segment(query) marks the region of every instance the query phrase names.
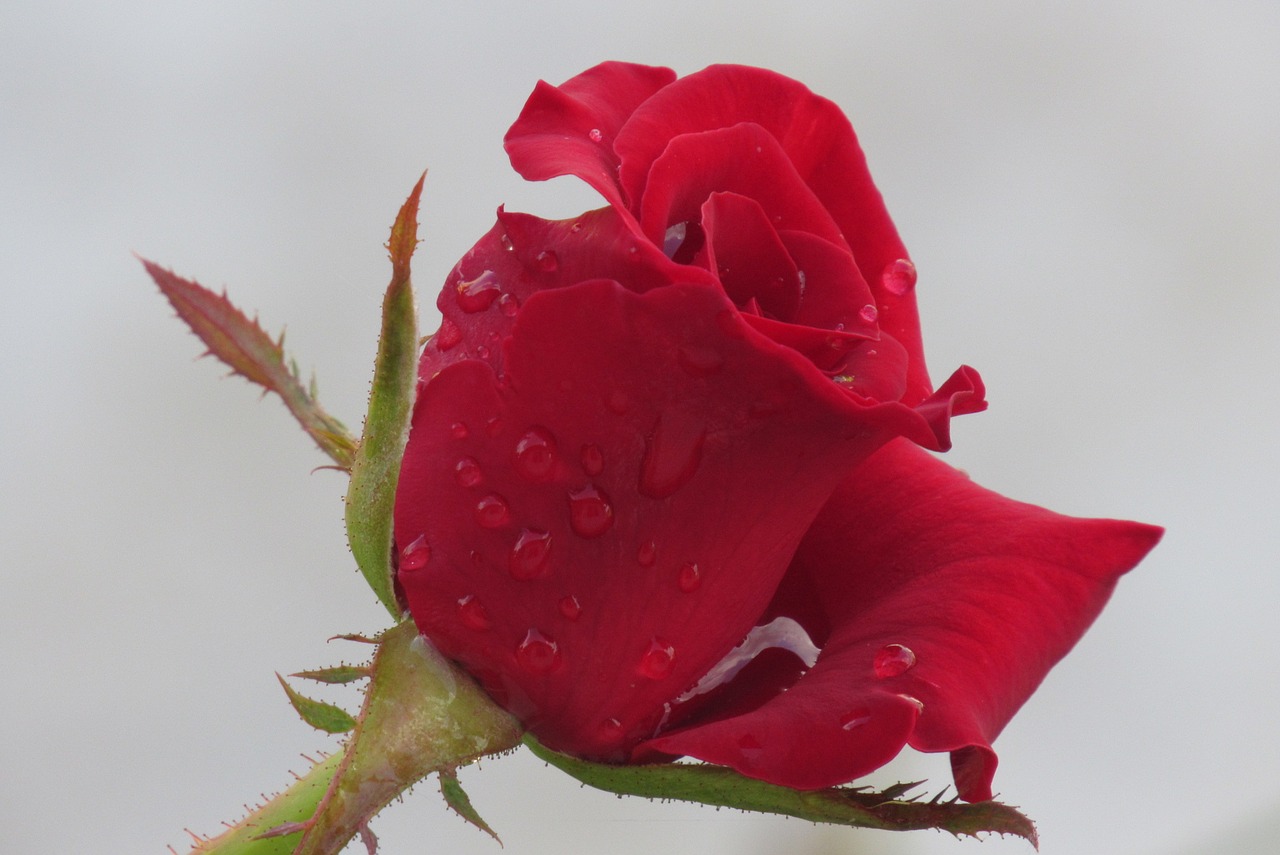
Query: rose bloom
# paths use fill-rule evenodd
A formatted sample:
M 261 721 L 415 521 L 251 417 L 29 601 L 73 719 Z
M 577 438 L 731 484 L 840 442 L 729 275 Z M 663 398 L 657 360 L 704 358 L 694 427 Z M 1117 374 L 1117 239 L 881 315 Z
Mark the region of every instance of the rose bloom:
M 499 210 L 497 224 L 457 263 L 437 301 L 444 320 L 422 353 L 417 398 L 394 509 L 399 593 L 423 633 L 551 749 L 608 763 L 655 762 L 688 755 L 796 789 L 844 784 L 883 765 L 903 748 L 949 752 L 959 794 L 969 801 L 989 799 L 996 758 L 989 743 L 1098 614 L 1117 580 L 1155 545 L 1161 530 L 1137 523 L 1068 518 L 991 493 L 927 453 L 947 449 L 949 417 L 985 409 L 981 380 L 964 366 L 934 391 L 923 360 L 911 262 L 883 205 L 850 124 L 834 104 L 778 73 L 720 65 L 678 80 L 669 69 L 606 62 L 557 87 L 539 83 L 505 140 L 512 163 L 530 181 L 575 174 L 600 192 L 609 205 L 562 222 Z

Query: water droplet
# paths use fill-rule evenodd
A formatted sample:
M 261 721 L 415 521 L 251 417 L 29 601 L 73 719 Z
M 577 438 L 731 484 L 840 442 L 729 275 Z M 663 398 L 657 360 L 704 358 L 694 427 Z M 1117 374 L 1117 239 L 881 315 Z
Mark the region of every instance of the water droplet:
M 637 560 L 640 565 L 648 568 L 654 564 L 656 556 L 656 543 L 652 540 L 641 545 L 637 552 Z
M 462 624 L 472 630 L 481 631 L 489 629 L 492 624 L 486 608 L 474 595 L 467 595 L 457 600 L 457 610 L 459 618 Z
M 450 434 L 456 439 L 465 439 L 469 434 L 469 428 L 465 423 L 459 422 L 455 422 L 450 427 Z
M 618 415 L 624 415 L 627 411 L 629 407 L 629 400 L 627 395 L 620 390 L 615 389 L 608 394 L 605 401 L 607 407 L 613 412 Z
M 915 707 L 918 713 L 923 713 L 924 709 L 924 704 L 918 699 L 910 695 L 904 694 L 899 694 L 898 697 Z
M 587 135 L 592 142 L 600 143 L 604 137 L 599 128 L 592 128 Z
M 562 616 L 571 621 L 576 621 L 579 617 L 581 613 L 581 606 L 576 597 L 570 596 L 566 596 L 559 601 L 558 606 L 560 612 Z
M 684 345 L 677 350 L 677 361 L 682 370 L 691 376 L 700 377 L 710 376 L 718 372 L 724 364 L 723 356 L 715 348 Z
M 851 731 L 869 722 L 871 718 L 871 712 L 869 708 L 864 706 L 860 706 L 841 717 L 840 722 L 841 728 L 846 731 Z
M 553 435 L 545 427 L 533 426 L 517 442 L 515 448 L 515 469 L 525 478 L 532 481 L 544 481 L 553 474 L 556 460 L 556 447 Z
M 664 679 L 670 675 L 674 665 L 675 650 L 673 646 L 658 638 L 653 638 L 649 649 L 642 658 L 638 670 L 641 675 L 653 680 L 659 680 Z
M 688 222 L 680 222 L 667 228 L 664 237 L 663 251 L 668 258 L 672 258 L 687 238 Z
M 486 432 L 489 437 L 496 437 L 502 428 L 502 420 L 498 417 L 492 417 L 486 421 Z
M 797 275 L 799 296 L 803 299 L 807 284 L 807 278 L 806 273 L 802 270 L 797 270 Z
M 660 416 L 652 434 L 646 439 L 646 451 L 641 467 L 639 485 L 640 492 L 650 497 L 661 499 L 672 495 L 692 478 L 700 464 L 705 434 L 705 427 L 687 418 L 672 415 L 670 411 Z
M 473 487 L 483 483 L 483 473 L 477 461 L 471 457 L 462 457 L 455 466 L 455 479 L 460 486 L 467 487 Z
M 754 765 L 764 754 L 764 749 L 760 742 L 751 735 L 745 735 L 737 740 L 738 748 L 743 758 L 748 766 Z
M 513 294 L 507 293 L 503 293 L 497 300 L 499 308 L 504 315 L 508 317 L 514 317 L 518 312 L 520 307 L 518 299 Z
M 543 272 L 548 273 L 555 272 L 558 268 L 559 262 L 556 253 L 549 250 L 538 253 L 535 259 L 536 266 Z
M 583 488 L 569 494 L 571 528 L 579 535 L 588 539 L 598 537 L 605 533 L 613 524 L 613 512 L 607 496 L 593 484 L 589 484 Z
M 492 270 L 486 270 L 474 279 L 459 281 L 456 286 L 456 297 L 458 305 L 465 313 L 476 313 L 487 309 L 500 294 L 500 284 L 496 275 Z
M 457 345 L 462 340 L 462 332 L 458 325 L 447 318 L 442 321 L 439 329 L 433 339 L 436 348 L 440 351 L 446 351 Z
M 882 274 L 881 282 L 885 290 L 896 296 L 903 296 L 914 288 L 917 280 L 917 271 L 915 266 L 909 259 L 899 259 L 886 266 Z
M 402 551 L 398 565 L 400 570 L 412 572 L 423 568 L 429 561 L 431 557 L 431 550 L 424 535 L 420 535 L 406 546 Z
M 517 646 L 515 657 L 520 666 L 532 674 L 547 674 L 553 671 L 560 665 L 561 657 L 557 644 L 536 629 L 530 629 L 522 642 Z
M 869 304 L 865 304 L 859 311 L 859 317 L 867 323 L 875 323 L 878 317 L 878 311 L 875 305 Z
M 678 576 L 678 584 L 681 591 L 685 593 L 691 593 L 697 590 L 701 586 L 702 582 L 701 573 L 697 564 L 690 562 L 684 564 L 680 569 Z
M 496 494 L 490 494 L 479 500 L 474 509 L 474 516 L 478 524 L 482 527 L 491 529 L 501 527 L 510 522 L 510 511 L 505 499 L 501 496 Z
M 603 454 L 599 446 L 592 444 L 584 444 L 581 450 L 581 464 L 585 473 L 591 476 L 599 475 L 603 471 L 604 465 L 604 461 Z
M 582 231 L 583 225 L 581 221 L 575 221 L 570 228 L 571 233 L 578 233 Z
M 601 723 L 600 728 L 600 736 L 603 741 L 615 741 L 621 738 L 623 734 L 623 727 L 620 721 L 615 718 L 610 718 Z
M 523 529 L 518 537 L 511 551 L 508 564 L 510 575 L 517 580 L 525 581 L 543 578 L 549 575 L 550 570 L 548 561 L 551 549 L 551 535 L 546 531 Z
M 916 663 L 916 656 L 910 648 L 900 644 L 889 644 L 882 648 L 875 656 L 873 662 L 873 670 L 876 677 L 882 679 L 899 676 L 913 667 Z
M 479 345 L 476 349 L 475 354 L 478 359 L 483 360 L 488 360 L 491 354 L 489 348 L 484 345 Z
M 514 246 L 508 234 L 504 232 L 500 237 L 500 242 L 504 249 L 509 252 L 514 250 Z

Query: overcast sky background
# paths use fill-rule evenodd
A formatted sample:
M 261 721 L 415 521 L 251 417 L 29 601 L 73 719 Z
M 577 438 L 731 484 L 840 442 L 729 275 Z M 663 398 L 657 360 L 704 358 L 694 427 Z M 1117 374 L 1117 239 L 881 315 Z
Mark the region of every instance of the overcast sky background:
M 1120 588 L 1103 617 L 1000 737 L 996 791 L 1037 819 L 1047 854 L 1272 853 L 1280 830 L 1280 527 L 1277 523 L 1280 320 L 1280 5 L 1272 3 L 809 3 L 503 3 L 195 2 L 9 2 L 0 6 L 0 433 L 5 458 L 0 517 L 4 737 L 0 741 L 0 849 L 14 853 L 159 853 L 184 846 L 183 826 L 208 834 L 305 765 L 298 755 L 336 745 L 296 720 L 272 674 L 361 658 L 363 650 L 326 637 L 382 629 L 386 617 L 354 570 L 341 531 L 343 483 L 282 409 L 206 360 L 130 254 L 135 251 L 230 294 L 273 331 L 287 325 L 289 351 L 318 378 L 323 403 L 355 429 L 361 423 L 388 266 L 383 245 L 395 212 L 423 168 L 429 168 L 415 268 L 425 329 L 434 328 L 433 294 L 456 259 L 491 225 L 496 206 L 563 217 L 600 204 L 589 190 L 566 181 L 528 186 L 508 167 L 500 139 L 539 77 L 556 83 L 605 58 L 666 64 L 685 74 L 720 60 L 767 66 L 800 79 L 848 112 L 919 271 L 927 353 L 936 380 L 964 361 L 984 374 L 992 409 L 958 421 L 951 461 L 996 490 L 1073 514 L 1129 517 L 1168 526 L 1166 541 Z M 932 831 L 901 836 L 614 797 L 588 790 L 522 753 L 462 771 L 462 783 L 512 853 L 914 853 L 924 855 L 1030 853 L 1020 840 L 957 841 Z M 427 785 L 374 822 L 386 853 L 499 853 L 496 843 L 460 822 Z M 909 755 L 870 783 L 928 776 L 932 792 L 951 781 L 945 757 Z

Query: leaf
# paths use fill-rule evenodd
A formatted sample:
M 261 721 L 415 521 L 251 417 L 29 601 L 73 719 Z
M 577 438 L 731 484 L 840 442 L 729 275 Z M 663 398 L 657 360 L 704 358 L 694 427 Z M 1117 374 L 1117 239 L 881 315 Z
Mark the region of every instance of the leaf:
M 335 667 L 297 672 L 289 676 L 304 678 L 327 684 L 344 684 L 353 682 L 370 676 L 369 668 L 365 666 L 335 666 Z
M 301 384 L 295 364 L 286 365 L 282 335 L 274 341 L 255 320 L 251 320 L 229 300 L 225 293 L 220 295 L 191 280 L 184 279 L 146 259 L 140 259 L 147 271 L 181 318 L 207 347 L 206 355 L 213 355 L 231 368 L 232 372 L 278 395 L 321 450 L 343 469 L 350 468 L 355 450 L 355 442 L 344 425 L 325 411 L 314 398 L 314 383 L 310 392 Z
M 392 519 L 398 474 L 408 430 L 416 381 L 417 331 L 413 294 L 410 278 L 410 262 L 416 243 L 418 206 L 425 172 L 403 205 L 393 226 L 388 246 L 394 271 L 383 301 L 382 328 L 364 431 L 351 467 L 352 476 L 346 499 L 346 518 L 349 546 L 365 579 L 394 618 L 401 614 L 392 589 Z
M 457 778 L 456 769 L 442 769 L 439 773 L 439 780 L 441 792 L 448 805 L 465 820 L 469 823 L 492 836 L 501 846 L 501 839 L 476 811 L 468 795 L 462 787 Z
M 290 687 L 283 677 L 277 674 L 277 678 L 287 694 L 291 704 L 305 722 L 317 729 L 334 734 L 349 732 L 356 727 L 356 721 L 349 713 L 334 705 L 312 699 L 302 695 Z
M 536 756 L 588 785 L 617 794 L 688 801 L 752 811 L 780 814 L 812 821 L 889 830 L 940 829 L 958 836 L 990 832 L 1019 835 L 1038 848 L 1037 834 L 1033 822 L 1014 808 L 992 801 L 970 804 L 936 799 L 928 802 L 900 799 L 911 785 L 899 785 L 880 793 L 863 788 L 835 788 L 813 791 L 800 791 L 748 778 L 728 768 L 703 764 L 670 764 L 627 766 L 612 766 L 584 761 L 551 751 L 526 735 L 524 742 Z

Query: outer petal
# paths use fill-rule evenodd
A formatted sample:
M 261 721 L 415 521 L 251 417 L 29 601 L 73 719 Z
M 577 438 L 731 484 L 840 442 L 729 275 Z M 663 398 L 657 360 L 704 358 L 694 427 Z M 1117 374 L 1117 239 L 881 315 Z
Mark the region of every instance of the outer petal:
M 619 760 L 656 730 L 666 704 L 691 685 L 740 640 L 773 596 L 797 543 L 841 476 L 889 436 L 880 408 L 861 406 L 799 355 L 751 331 L 716 286 L 675 284 L 636 295 L 614 282 L 598 281 L 534 293 L 520 310 L 506 348 L 503 383 L 488 365 L 473 359 L 453 364 L 427 380 L 418 401 L 399 482 L 395 523 L 402 589 L 421 630 L 480 680 L 551 747 L 590 757 Z
M 788 600 L 790 587 L 808 592 L 825 614 L 807 623 L 830 633 L 816 666 L 789 691 L 750 713 L 668 734 L 652 741 L 646 748 L 726 763 L 756 777 L 805 789 L 843 783 L 884 762 L 906 743 L 923 751 L 950 751 L 958 790 L 970 802 L 988 799 L 996 760 L 989 744 L 1053 666 L 1072 647 L 1100 611 L 1120 575 L 1133 567 L 1159 540 L 1161 529 L 1136 523 L 1070 518 L 1004 498 L 972 483 L 964 475 L 904 442 L 893 442 L 873 456 L 839 487 L 801 544 L 778 598 Z M 796 755 L 768 749 L 777 739 L 786 747 L 798 731 L 812 741 Z M 744 739 L 767 748 L 754 757 L 741 749 Z
M 498 210 L 498 223 L 454 266 L 436 303 L 442 315 L 442 326 L 420 356 L 419 377 L 430 378 L 448 365 L 468 358 L 488 362 L 499 376 L 503 370 L 503 342 L 510 335 L 520 306 L 538 291 L 559 288 L 589 279 L 608 278 L 624 282 L 638 293 L 676 280 L 714 284 L 715 278 L 705 270 L 675 264 L 649 242 L 636 236 L 613 208 L 604 208 L 564 221 L 550 221 L 529 215 Z
M 651 167 L 673 138 L 748 122 L 758 124 L 778 140 L 799 175 L 831 214 L 853 253 L 865 280 L 876 290 L 882 327 L 907 349 L 912 359 L 906 402 L 913 405 L 928 397 L 930 387 L 925 366 L 914 296 L 901 277 L 883 279 L 895 262 L 908 256 L 872 179 L 854 131 L 838 106 L 793 80 L 764 69 L 721 65 L 681 78 L 644 101 L 618 135 L 614 148 L 621 161 L 620 179 L 626 195 L 634 203 L 645 191 Z
M 628 206 L 617 182 L 618 160 L 611 145 L 619 129 L 638 105 L 676 77 L 670 69 L 617 62 L 606 62 L 580 74 L 558 87 L 540 82 L 528 100 L 520 116 L 507 133 L 504 143 L 514 168 L 527 180 L 542 180 L 569 174 L 582 178 L 625 214 Z

